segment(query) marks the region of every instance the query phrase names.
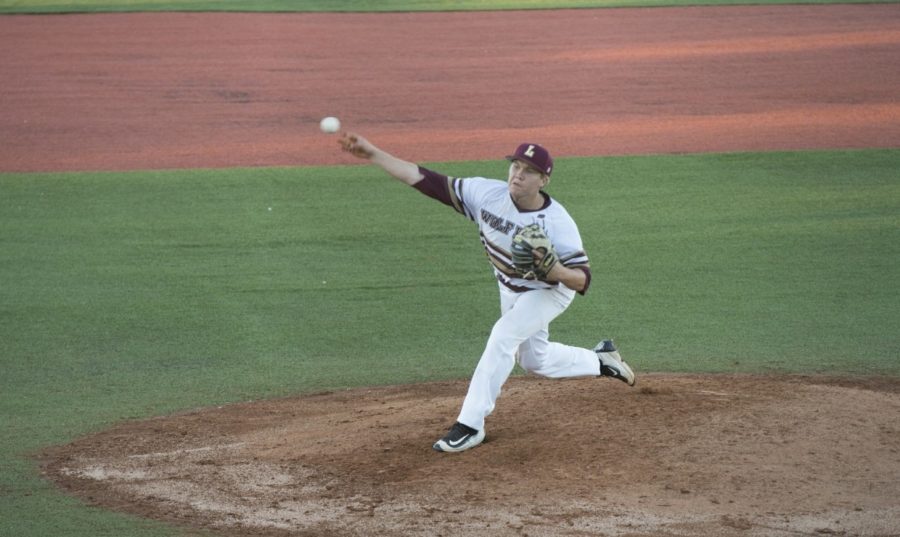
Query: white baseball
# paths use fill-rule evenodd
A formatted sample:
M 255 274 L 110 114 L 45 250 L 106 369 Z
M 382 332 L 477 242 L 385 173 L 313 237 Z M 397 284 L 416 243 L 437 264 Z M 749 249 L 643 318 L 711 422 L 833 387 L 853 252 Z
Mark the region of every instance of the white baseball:
M 327 133 L 334 133 L 340 131 L 340 122 L 338 118 L 329 116 L 324 118 L 320 122 L 320 128 L 322 132 Z

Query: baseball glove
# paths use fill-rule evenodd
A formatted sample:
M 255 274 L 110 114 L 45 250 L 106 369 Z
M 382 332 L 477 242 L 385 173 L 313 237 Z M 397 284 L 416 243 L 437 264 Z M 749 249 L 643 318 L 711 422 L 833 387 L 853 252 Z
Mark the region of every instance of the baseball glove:
M 522 278 L 544 280 L 549 272 L 558 261 L 558 257 L 549 238 L 543 229 L 536 223 L 525 227 L 513 237 L 511 253 L 512 261 L 516 271 Z M 539 258 L 534 257 L 537 251 Z

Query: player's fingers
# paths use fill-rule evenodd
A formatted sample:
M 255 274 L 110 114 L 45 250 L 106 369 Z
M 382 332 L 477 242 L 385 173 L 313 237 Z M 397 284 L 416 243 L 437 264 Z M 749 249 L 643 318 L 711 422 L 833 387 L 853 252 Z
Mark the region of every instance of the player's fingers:
M 352 153 L 354 150 L 357 140 L 356 136 L 344 132 L 338 140 L 338 142 L 341 146 L 343 150 Z
M 364 139 L 353 133 L 343 133 L 338 141 L 340 144 L 343 150 L 351 154 L 356 157 L 364 159 L 371 159 L 374 153 L 374 149 L 372 145 Z

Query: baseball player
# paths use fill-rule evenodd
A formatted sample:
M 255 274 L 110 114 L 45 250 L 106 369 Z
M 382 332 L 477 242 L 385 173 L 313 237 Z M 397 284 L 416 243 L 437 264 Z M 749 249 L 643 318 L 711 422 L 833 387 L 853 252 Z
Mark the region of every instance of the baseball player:
M 493 327 L 472 378 L 458 418 L 447 434 L 433 445 L 434 451 L 459 452 L 478 446 L 485 439 L 485 419 L 493 410 L 502 388 L 517 362 L 528 372 L 550 378 L 608 376 L 635 385 L 635 373 L 621 358 L 612 340 L 603 340 L 592 350 L 551 342 L 548 331 L 549 323 L 567 308 L 577 294 L 585 294 L 591 284 L 591 271 L 577 226 L 563 206 L 542 190 L 548 185 L 553 169 L 553 160 L 547 150 L 538 144 L 523 143 L 506 159 L 510 161 L 507 181 L 479 177 L 461 178 L 449 177 L 398 158 L 379 148 L 358 134 L 344 133 L 339 141 L 344 151 L 377 165 L 394 178 L 445 204 L 477 224 L 482 242 L 496 277 L 500 294 L 501 316 Z

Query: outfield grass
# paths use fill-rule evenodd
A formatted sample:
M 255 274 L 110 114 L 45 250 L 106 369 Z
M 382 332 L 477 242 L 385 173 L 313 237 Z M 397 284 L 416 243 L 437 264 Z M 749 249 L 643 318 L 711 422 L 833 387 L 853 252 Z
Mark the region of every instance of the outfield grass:
M 472 223 L 369 166 L 114 173 L 0 174 L 0 345 L 3 434 L 0 443 L 0 536 L 177 535 L 173 528 L 81 506 L 38 478 L 28 454 L 122 420 L 163 414 L 180 409 L 324 389 L 468 377 L 498 310 L 495 286 Z M 554 338 L 573 344 L 591 346 L 602 336 L 614 336 L 637 371 L 780 372 L 900 375 L 900 273 L 895 268 L 900 255 L 900 150 L 559 159 L 552 190 L 578 221 L 594 266 L 594 287 L 552 326 Z M 481 174 L 504 177 L 504 161 L 434 165 L 437 169 L 458 175 Z
M 0 13 L 116 12 L 145 11 L 233 11 L 256 12 L 356 12 L 451 11 L 528 9 L 591 8 L 616 7 L 641 7 L 703 5 L 776 4 L 886 3 L 893 3 L 899 0 L 565 0 L 333 0 L 259 0 L 251 3 L 246 0 L 80 0 L 76 2 L 56 0 L 0 0 Z

